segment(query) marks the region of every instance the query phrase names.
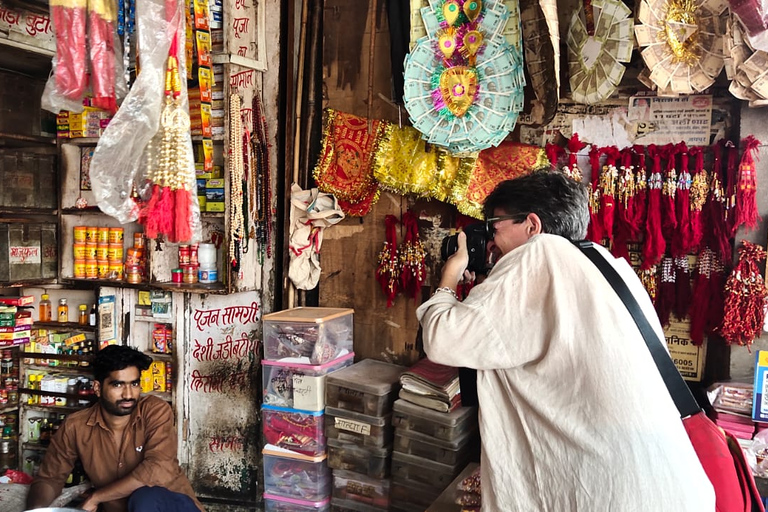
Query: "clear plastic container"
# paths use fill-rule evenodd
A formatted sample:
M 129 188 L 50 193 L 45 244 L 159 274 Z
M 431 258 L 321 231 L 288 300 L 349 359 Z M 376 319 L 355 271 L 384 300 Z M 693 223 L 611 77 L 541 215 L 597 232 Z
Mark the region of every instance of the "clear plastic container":
M 369 416 L 330 407 L 326 407 L 325 413 L 326 417 L 326 438 L 334 439 L 367 447 L 376 447 L 383 448 L 391 443 L 393 430 L 391 423 L 391 415 L 380 417 Z
M 339 499 L 360 502 L 367 505 L 387 510 L 389 506 L 390 500 L 390 479 L 374 479 L 362 474 L 341 470 L 333 470 L 333 486 L 332 497 Z
M 452 441 L 444 441 L 416 432 L 399 429 L 396 429 L 393 447 L 394 451 L 423 458 L 443 464 L 454 465 L 466 461 L 471 453 L 472 442 L 476 437 L 476 430 L 467 431 L 460 437 Z
M 436 488 L 425 484 L 412 481 L 404 481 L 392 478 L 390 489 L 391 509 L 414 510 L 422 512 L 434 503 L 438 498 L 444 489 L 442 488 Z
M 262 360 L 263 402 L 264 404 L 310 411 L 322 411 L 325 406 L 325 389 L 326 375 L 330 373 L 353 364 L 354 360 L 354 353 L 348 353 L 322 365 L 313 365 L 276 361 Z
M 330 497 L 321 501 L 313 502 L 283 497 L 264 493 L 265 512 L 330 512 Z
M 357 363 L 350 367 L 335 373 L 326 379 L 326 402 L 328 406 L 372 416 L 381 416 L 390 412 L 400 386 L 399 381 L 400 376 L 408 368 L 370 359 L 366 359 Z
M 278 496 L 313 502 L 323 501 L 331 494 L 332 478 L 326 463 L 326 456 L 309 457 L 268 444 L 263 450 L 264 478 L 265 493 Z
M 464 468 L 465 464 L 450 465 L 442 464 L 422 458 L 395 452 L 393 452 L 391 469 L 392 477 L 400 481 L 414 482 L 423 484 L 441 491 L 446 488 L 461 471 Z
M 387 512 L 388 508 L 380 508 L 368 505 L 364 503 L 351 500 L 346 500 L 335 498 L 331 498 L 331 508 L 332 512 Z
M 477 420 L 476 407 L 461 407 L 449 413 L 444 413 L 421 407 L 401 399 L 395 401 L 393 406 L 392 423 L 396 428 L 421 433 L 445 441 L 454 441 L 460 438 L 468 432 L 477 428 Z
M 328 464 L 330 468 L 350 471 L 366 475 L 373 478 L 386 478 L 389 474 L 389 465 L 392 447 L 379 448 L 375 447 L 362 447 L 355 444 L 343 442 L 336 439 L 327 439 Z
M 270 360 L 278 360 L 297 363 L 319 365 L 335 359 L 344 353 L 351 353 L 353 349 L 353 309 L 345 308 L 325 308 L 301 307 L 268 314 L 263 317 L 264 358 Z
M 266 443 L 307 456 L 317 456 L 325 453 L 324 417 L 322 411 L 310 412 L 264 405 L 262 408 L 263 432 Z

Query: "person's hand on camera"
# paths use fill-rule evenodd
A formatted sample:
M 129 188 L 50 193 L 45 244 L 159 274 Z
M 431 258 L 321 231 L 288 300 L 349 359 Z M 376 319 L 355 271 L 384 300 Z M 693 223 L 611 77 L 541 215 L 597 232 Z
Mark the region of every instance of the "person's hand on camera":
M 449 287 L 454 290 L 462 279 L 465 271 L 469 262 L 469 255 L 467 250 L 466 233 L 460 232 L 457 239 L 458 245 L 458 249 L 453 255 L 449 257 L 444 265 L 439 287 Z

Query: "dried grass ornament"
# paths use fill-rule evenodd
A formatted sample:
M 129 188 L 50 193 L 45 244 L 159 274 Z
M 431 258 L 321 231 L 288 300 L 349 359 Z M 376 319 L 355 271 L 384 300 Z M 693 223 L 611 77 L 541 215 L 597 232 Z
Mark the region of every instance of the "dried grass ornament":
M 751 345 L 760 334 L 764 325 L 766 298 L 768 294 L 758 263 L 766 259 L 766 252 L 764 248 L 743 239 L 742 246 L 739 250 L 739 261 L 728 278 L 725 288 L 725 300 L 722 326 L 718 330 L 728 344 Z

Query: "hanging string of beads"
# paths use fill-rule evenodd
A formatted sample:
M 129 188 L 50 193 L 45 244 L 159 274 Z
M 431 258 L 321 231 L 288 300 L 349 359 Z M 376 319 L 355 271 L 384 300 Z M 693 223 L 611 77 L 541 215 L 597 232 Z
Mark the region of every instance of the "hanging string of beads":
M 253 217 L 256 224 L 256 237 L 260 255 L 260 262 L 263 263 L 265 253 L 267 258 L 271 257 L 271 237 L 269 228 L 271 217 L 270 176 L 270 163 L 267 125 L 260 96 L 257 91 L 253 99 L 253 120 L 254 124 L 253 131 L 253 145 L 258 171 L 255 175 L 251 185 L 256 187 L 256 194 L 253 207 L 254 211 Z
M 239 270 L 244 230 L 243 205 L 243 189 L 242 185 L 244 173 L 243 144 L 243 130 L 241 114 L 241 100 L 239 95 L 235 93 L 230 96 L 230 128 L 228 169 L 230 180 L 230 211 L 229 256 L 233 269 Z

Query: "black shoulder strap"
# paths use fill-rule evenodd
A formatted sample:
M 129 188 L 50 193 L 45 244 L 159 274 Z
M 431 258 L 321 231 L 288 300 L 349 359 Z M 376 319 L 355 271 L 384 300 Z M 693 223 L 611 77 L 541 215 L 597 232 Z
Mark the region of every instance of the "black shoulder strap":
M 698 413 L 701 409 L 689 389 L 660 340 L 658 336 L 649 323 L 636 300 L 623 280 L 612 266 L 590 241 L 579 241 L 574 243 L 599 269 L 624 303 L 637 325 L 653 358 L 675 404 L 682 418 Z

